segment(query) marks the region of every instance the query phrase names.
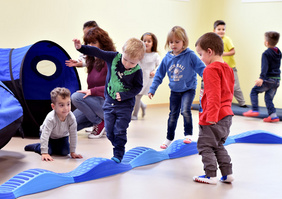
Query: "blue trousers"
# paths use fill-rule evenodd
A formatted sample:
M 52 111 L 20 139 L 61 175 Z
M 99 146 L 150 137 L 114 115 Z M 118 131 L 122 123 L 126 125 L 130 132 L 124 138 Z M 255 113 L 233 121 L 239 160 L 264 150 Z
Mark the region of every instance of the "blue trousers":
M 69 136 L 67 136 L 62 138 L 56 139 L 49 139 L 48 150 L 48 154 L 53 155 L 58 155 L 67 156 L 70 152 L 69 140 Z M 36 153 L 41 154 L 41 146 L 39 142 L 35 147 L 35 151 Z
M 125 152 L 125 145 L 127 141 L 127 129 L 131 120 L 131 115 L 133 110 L 133 106 L 119 106 L 105 102 L 103 109 L 104 109 L 104 117 L 105 131 L 106 129 L 108 139 L 110 140 L 114 148 L 113 149 L 114 157 L 118 158 L 121 161 Z
M 250 95 L 252 106 L 252 110 L 255 111 L 259 111 L 258 98 L 258 94 L 264 92 L 265 92 L 265 97 L 264 95 L 265 102 L 268 112 L 269 115 L 273 113 L 276 113 L 276 110 L 273 103 L 273 99 L 280 84 L 280 80 L 276 79 L 267 79 L 269 80 L 264 80 L 262 86 L 258 87 L 259 86 L 254 86 L 251 91 Z
M 73 104 L 77 109 L 73 112 L 76 118 L 77 122 L 77 129 L 78 131 L 86 127 L 90 127 L 94 125 L 100 124 L 104 118 L 103 108 L 102 107 L 104 103 L 104 98 L 99 96 L 89 96 L 85 98 L 82 98 L 86 95 L 85 94 L 76 92 L 72 94 L 71 99 Z
M 195 95 L 195 89 L 191 89 L 184 92 L 175 92 L 171 91 L 170 100 L 170 111 L 168 120 L 167 139 L 169 140 L 173 140 L 175 136 L 175 130 L 177 125 L 177 121 L 179 117 L 180 111 L 182 115 L 184 120 L 184 135 L 192 135 L 193 127 L 191 109 L 192 103 L 194 99 Z

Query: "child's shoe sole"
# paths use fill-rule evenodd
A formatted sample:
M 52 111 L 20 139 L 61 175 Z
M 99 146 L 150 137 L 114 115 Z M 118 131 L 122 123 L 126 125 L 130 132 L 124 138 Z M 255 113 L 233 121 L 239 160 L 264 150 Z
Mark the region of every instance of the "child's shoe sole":
M 273 118 L 273 120 L 270 116 L 268 117 L 263 119 L 264 122 L 275 123 L 273 122 L 278 122 L 281 120 L 277 117 L 278 118 Z
M 215 177 L 208 177 L 204 175 L 202 176 L 194 176 L 193 179 L 195 182 L 203 183 L 208 184 L 216 185 L 218 181 L 219 180 Z

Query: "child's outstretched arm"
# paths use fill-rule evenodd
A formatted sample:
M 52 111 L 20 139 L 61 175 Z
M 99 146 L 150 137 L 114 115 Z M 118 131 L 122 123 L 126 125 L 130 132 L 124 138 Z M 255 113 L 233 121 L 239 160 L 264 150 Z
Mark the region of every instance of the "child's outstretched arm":
M 73 39 L 74 45 L 76 49 L 80 49 L 81 47 L 81 43 L 79 39 Z

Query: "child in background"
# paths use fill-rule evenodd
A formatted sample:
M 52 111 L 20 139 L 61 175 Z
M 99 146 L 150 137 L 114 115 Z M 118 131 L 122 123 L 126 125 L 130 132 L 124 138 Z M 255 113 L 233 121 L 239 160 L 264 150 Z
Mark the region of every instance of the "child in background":
M 133 120 L 137 120 L 138 118 L 138 113 L 141 106 L 142 113 L 142 117 L 146 116 L 145 115 L 146 106 L 141 100 L 141 99 L 143 95 L 147 95 L 155 74 L 157 66 L 160 64 L 160 57 L 158 53 L 157 52 L 157 40 L 156 36 L 152 33 L 146 32 L 148 33 L 143 34 L 141 38 L 141 39 L 145 44 L 146 48 L 146 52 L 143 59 L 141 60 L 139 64 L 142 70 L 143 76 L 143 87 L 141 91 L 136 97 L 135 105 L 132 117 L 131 119 Z
M 233 113 L 231 107 L 234 89 L 234 77 L 233 70 L 224 61 L 222 57 L 223 51 L 223 43 L 221 38 L 215 33 L 206 33 L 197 40 L 196 45 L 196 50 L 200 56 L 201 60 L 207 65 L 203 73 L 204 91 L 201 101 L 202 112 L 199 111 L 199 136 L 197 144 L 198 152 L 202 157 L 202 161 L 204 165 L 205 175 L 201 176 L 193 176 L 194 181 L 209 184 L 217 184 L 217 162 L 222 175 L 221 181 L 229 183 L 233 181 L 231 159 L 227 151 L 223 145 L 229 134 Z
M 76 60 L 71 60 L 73 59 L 67 60 L 66 61 L 66 65 L 70 67 L 86 67 L 86 56 L 82 54 L 80 54 L 78 59 Z M 83 39 L 84 41 L 84 37 L 88 31 L 92 28 L 98 27 L 98 23 L 97 25 L 96 21 L 88 21 L 84 23 L 83 27 L 83 31 L 84 35 L 83 34 Z M 87 45 L 87 43 L 84 44 Z
M 218 20 L 214 22 L 214 32 L 220 36 L 222 38 L 224 45 L 223 60 L 233 69 L 235 81 L 234 88 L 234 96 L 235 98 L 238 102 L 240 107 L 245 108 L 247 108 L 247 105 L 245 103 L 244 97 L 240 87 L 239 80 L 237 72 L 236 65 L 234 57 L 235 53 L 235 49 L 232 41 L 229 37 L 225 35 L 226 26 L 225 22 L 221 20 Z
M 70 153 L 72 158 L 82 158 L 81 154 L 76 154 L 75 152 L 77 141 L 77 125 L 75 117 L 71 111 L 71 106 L 70 91 L 65 88 L 61 88 L 57 87 L 51 91 L 51 106 L 53 110 L 49 112 L 40 128 L 41 135 L 40 138 L 40 143 L 32 144 L 25 146 L 25 151 L 33 151 L 42 155 L 42 160 L 53 161 L 52 154 L 60 155 L 65 156 Z M 68 142 L 70 137 L 70 143 Z
M 199 58 L 192 50 L 188 48 L 188 38 L 186 32 L 183 28 L 179 26 L 174 26 L 168 34 L 166 43 L 166 47 L 170 47 L 171 51 L 169 51 L 163 59 L 157 70 L 148 94 L 150 100 L 154 95 L 158 87 L 167 73 L 169 80 L 169 86 L 171 90 L 170 101 L 170 110 L 168 122 L 167 134 L 166 139 L 161 146 L 162 149 L 166 149 L 171 143 L 175 136 L 175 131 L 180 111 L 183 116 L 184 122 L 184 132 L 185 138 L 183 142 L 188 144 L 192 142 L 193 125 L 192 121 L 191 106 L 195 96 L 195 92 L 197 85 L 197 74 L 202 77 L 202 75 L 205 65 Z
M 107 63 L 108 69 L 105 88 L 105 102 L 103 107 L 104 113 L 105 128 L 107 133 L 107 137 L 111 142 L 114 148 L 113 149 L 114 156 L 111 159 L 117 163 L 121 163 L 125 150 L 125 145 L 127 141 L 127 129 L 131 120 L 131 116 L 135 102 L 135 96 L 142 90 L 142 72 L 140 67 L 138 64 L 144 56 L 146 48 L 144 43 L 140 40 L 135 38 L 130 38 L 124 45 L 122 49 L 123 53 L 122 54 L 117 52 L 100 50 L 99 48 L 92 46 L 88 46 L 82 45 L 78 39 L 73 40 L 76 49 L 84 54 L 97 57 L 104 60 Z
M 269 116 L 263 119 L 264 122 L 280 122 L 279 118 L 276 113 L 276 110 L 273 103 L 273 99 L 280 84 L 280 77 L 281 51 L 276 46 L 279 40 L 280 35 L 278 32 L 270 31 L 265 33 L 265 41 L 264 43 L 267 49 L 262 55 L 261 71 L 259 79 L 255 80 L 255 85 L 252 89 L 250 94 L 252 106 L 252 109 L 242 114 L 248 117 L 255 117 L 259 115 L 258 96 L 259 93 L 265 92 L 265 102 L 268 112 Z
M 86 56 L 86 64 L 88 76 L 87 75 L 87 80 L 88 90 L 80 90 L 72 94 L 71 99 L 72 103 L 77 109 L 73 112 L 76 118 L 77 122 L 77 129 L 78 131 L 86 127 L 93 126 L 93 130 L 88 136 L 89 139 L 100 138 L 103 134 L 104 130 L 104 117 L 103 106 L 105 99 L 104 94 L 106 77 L 107 75 L 107 65 L 105 61 L 101 59 L 90 56 Z M 95 46 L 103 50 L 108 51 L 116 51 L 112 39 L 109 37 L 108 33 L 99 27 L 91 28 L 84 36 L 84 42 L 91 46 Z

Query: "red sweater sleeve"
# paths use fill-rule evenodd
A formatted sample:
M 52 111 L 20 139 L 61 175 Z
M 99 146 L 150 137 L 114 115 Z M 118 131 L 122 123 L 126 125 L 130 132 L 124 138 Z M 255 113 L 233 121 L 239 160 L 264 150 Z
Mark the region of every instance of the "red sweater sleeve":
M 107 73 L 107 67 L 105 62 L 105 66 L 104 66 L 101 71 L 97 71 L 94 67 L 90 72 L 88 75 L 87 79 L 88 87 L 91 91 L 91 95 L 94 96 L 99 96 L 104 97 L 105 84 Z

